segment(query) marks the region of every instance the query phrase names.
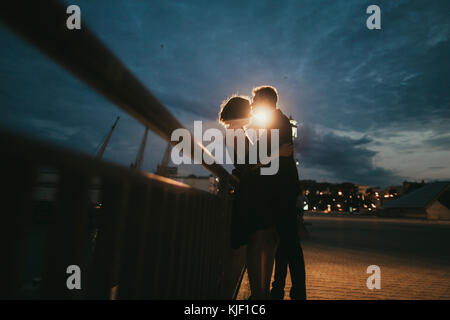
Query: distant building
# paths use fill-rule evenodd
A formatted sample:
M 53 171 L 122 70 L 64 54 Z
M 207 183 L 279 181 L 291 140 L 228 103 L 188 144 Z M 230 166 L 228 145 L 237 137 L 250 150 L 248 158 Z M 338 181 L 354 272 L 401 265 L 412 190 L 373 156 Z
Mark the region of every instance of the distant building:
M 364 196 L 368 195 L 367 194 L 367 190 L 369 189 L 369 186 L 367 185 L 360 185 L 358 184 L 356 185 L 358 189 L 358 193 Z
M 383 204 L 383 210 L 379 213 L 384 216 L 392 216 L 399 217 L 416 218 L 434 220 L 450 220 L 450 182 L 436 182 L 428 184 L 405 195 L 399 198 Z
M 389 186 L 384 190 L 386 196 L 386 194 L 390 196 L 391 194 L 395 196 L 399 195 L 403 195 L 402 194 L 403 187 L 400 185 L 396 186 Z

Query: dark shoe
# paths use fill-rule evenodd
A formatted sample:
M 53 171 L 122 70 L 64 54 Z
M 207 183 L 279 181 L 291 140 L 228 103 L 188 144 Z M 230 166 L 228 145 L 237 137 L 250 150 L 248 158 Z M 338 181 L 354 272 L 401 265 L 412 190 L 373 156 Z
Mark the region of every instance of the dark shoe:
M 270 293 L 270 296 L 272 300 L 283 300 L 284 298 L 285 293 L 284 290 L 279 289 L 275 289 L 273 288 Z
M 296 292 L 297 291 L 292 288 L 290 292 L 290 296 L 291 300 L 306 300 L 306 293 L 300 294 Z

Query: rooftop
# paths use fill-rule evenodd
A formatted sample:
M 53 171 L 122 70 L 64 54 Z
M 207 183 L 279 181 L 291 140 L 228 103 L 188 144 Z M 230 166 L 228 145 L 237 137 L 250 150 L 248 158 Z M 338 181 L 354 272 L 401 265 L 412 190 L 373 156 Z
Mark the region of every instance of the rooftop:
M 428 184 L 401 197 L 395 200 L 389 202 L 383 205 L 383 208 L 423 208 L 433 201 L 439 198 L 440 202 L 447 206 L 449 203 L 448 198 L 450 194 L 450 182 L 446 181 L 444 182 L 436 182 Z

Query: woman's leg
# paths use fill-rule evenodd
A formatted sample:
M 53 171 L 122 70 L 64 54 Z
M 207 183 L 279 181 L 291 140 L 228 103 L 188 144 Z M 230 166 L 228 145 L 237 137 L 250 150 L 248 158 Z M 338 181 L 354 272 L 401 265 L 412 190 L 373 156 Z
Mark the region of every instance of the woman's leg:
M 251 290 L 251 294 L 253 299 L 264 299 L 263 291 L 264 279 L 263 267 L 262 260 L 263 238 L 263 231 L 256 231 L 249 237 L 249 241 L 247 247 L 247 268 Z
M 253 299 L 270 299 L 270 282 L 273 269 L 274 258 L 277 241 L 276 234 L 273 229 L 268 229 L 266 230 L 260 230 L 255 232 L 249 239 L 247 247 L 247 268 L 250 284 Z

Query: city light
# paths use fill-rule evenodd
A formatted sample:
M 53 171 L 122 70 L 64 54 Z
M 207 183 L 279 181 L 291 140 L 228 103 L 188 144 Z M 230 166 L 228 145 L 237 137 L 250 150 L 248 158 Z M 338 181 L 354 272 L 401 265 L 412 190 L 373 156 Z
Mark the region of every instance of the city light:
M 401 194 L 394 191 L 394 188 L 387 188 L 384 192 L 378 187 L 373 187 L 365 194 L 360 192 L 355 186 L 341 185 L 323 185 L 314 181 L 312 185 L 308 180 L 308 188 L 304 191 L 304 195 L 307 199 L 309 210 L 318 212 L 329 213 L 367 214 L 368 213 L 373 214 L 382 210 L 384 201 L 386 202 L 398 198 Z

